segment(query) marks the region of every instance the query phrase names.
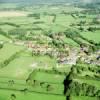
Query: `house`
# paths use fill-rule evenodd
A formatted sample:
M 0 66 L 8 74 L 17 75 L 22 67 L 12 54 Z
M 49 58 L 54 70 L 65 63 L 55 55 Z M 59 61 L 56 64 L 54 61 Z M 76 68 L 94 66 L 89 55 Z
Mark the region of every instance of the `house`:
M 16 40 L 15 39 L 14 44 L 19 45 L 24 45 L 26 43 L 24 41 Z

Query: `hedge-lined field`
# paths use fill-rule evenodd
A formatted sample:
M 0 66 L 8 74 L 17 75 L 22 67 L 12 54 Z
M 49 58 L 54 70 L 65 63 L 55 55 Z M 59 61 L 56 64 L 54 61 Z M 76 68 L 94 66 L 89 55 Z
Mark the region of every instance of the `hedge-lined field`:
M 0 49 L 0 62 L 4 62 L 2 61 L 9 59 L 9 57 L 10 57 L 17 52 L 22 51 L 20 50 L 25 49 L 21 46 L 19 46 L 12 44 L 7 43 L 6 45 L 5 43 L 2 49 Z

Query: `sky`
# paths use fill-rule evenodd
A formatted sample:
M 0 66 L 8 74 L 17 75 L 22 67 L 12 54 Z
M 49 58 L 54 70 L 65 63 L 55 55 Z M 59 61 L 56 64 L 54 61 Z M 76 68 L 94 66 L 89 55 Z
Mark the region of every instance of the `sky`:
M 89 3 L 93 2 L 93 0 L 81 0 L 85 3 Z
M 84 3 L 90 3 L 95 1 L 97 0 L 0 0 L 0 2 L 10 2 L 8 1 L 13 2 L 17 2 L 15 1 L 20 2 L 21 1 L 22 3 L 22 1 L 26 2 L 31 1 L 36 2 L 41 1 L 46 2 L 47 1 L 51 2 L 55 2 L 59 1 L 57 2 L 62 1 L 80 1 L 78 2 L 82 1 Z

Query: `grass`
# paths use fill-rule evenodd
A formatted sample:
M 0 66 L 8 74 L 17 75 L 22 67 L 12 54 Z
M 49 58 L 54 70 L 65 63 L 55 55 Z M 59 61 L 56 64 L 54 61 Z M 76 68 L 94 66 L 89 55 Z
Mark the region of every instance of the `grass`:
M 65 77 L 64 75 L 59 75 L 59 74 L 57 75 L 57 74 L 46 73 L 46 72 L 37 72 L 34 78 L 34 77 L 34 72 L 33 72 L 33 76 L 31 76 L 31 78 L 34 77 L 33 79 L 35 79 L 35 80 L 44 81 L 44 82 L 49 82 L 49 83 L 58 83 L 59 84 L 59 83 L 62 84 L 64 80 Z M 47 76 L 45 77 L 45 76 Z M 44 78 L 46 78 L 44 79 Z
M 58 16 L 57 14 L 56 24 L 64 25 L 66 27 L 67 26 L 74 21 L 76 20 L 72 17 L 73 16 L 60 14 Z
M 71 39 L 66 37 L 63 41 L 64 41 L 64 43 L 74 46 L 79 46 L 76 42 Z
M 9 41 L 10 39 L 0 34 L 0 41 Z
M 0 28 L 6 32 L 11 30 L 15 28 L 15 27 L 8 25 L 0 25 Z M 6 29 L 6 30 L 5 31 L 5 29 Z
M 27 99 L 31 100 L 35 99 L 36 100 L 42 100 L 40 99 L 47 100 L 52 100 L 50 99 L 55 100 L 65 100 L 65 97 L 63 96 L 51 95 L 41 94 L 32 92 L 32 93 L 29 92 L 25 94 L 18 91 L 2 90 L 0 88 L 0 99 L 3 100 L 12 100 L 10 98 L 11 94 L 15 94 L 16 96 L 16 100 L 29 100 Z
M 97 31 L 93 32 L 85 32 L 81 33 L 83 37 L 89 39 L 87 40 L 92 40 L 96 42 L 97 43 L 99 43 L 100 41 L 100 31 Z
M 71 98 L 73 99 L 71 100 L 97 100 L 97 98 L 95 97 L 90 97 L 86 96 L 88 97 L 84 96 L 76 96 Z
M 79 80 L 80 82 L 90 84 L 88 85 L 92 85 L 100 89 L 100 81 L 98 80 L 94 80 L 90 79 L 92 80 L 88 79 L 82 79 L 84 80 L 80 79 Z
M 23 47 L 22 46 L 18 46 L 13 44 L 6 43 L 8 44 L 4 44 L 4 46 L 1 50 L 0 48 L 0 62 L 1 62 L 7 59 L 17 52 L 23 49 Z
M 14 60 L 10 62 L 12 63 L 8 64 L 9 65 L 4 68 L 0 70 L 0 76 L 6 77 L 10 77 L 20 79 L 26 79 L 27 78 L 29 74 L 32 70 L 31 64 L 32 64 L 34 59 L 30 57 L 21 57 L 17 58 Z
M 33 71 L 34 68 L 43 68 L 50 69 L 56 65 L 56 60 L 54 59 L 52 59 L 48 56 L 34 56 L 32 57 L 29 53 L 25 52 L 24 52 L 20 54 L 19 57 L 16 58 L 12 61 L 4 68 L 3 67 L 0 71 L 0 76 L 5 77 L 11 77 L 17 79 L 27 79 L 29 74 Z M 4 46 L 3 49 L 0 51 L 1 55 L 0 57 L 2 57 L 1 60 L 1 62 L 5 60 L 6 59 L 7 59 L 12 55 L 18 51 L 22 49 L 22 47 L 14 45 L 9 44 L 5 44 L 5 48 Z M 10 49 L 11 47 L 12 49 L 12 50 Z M 9 50 L 9 55 L 8 53 Z

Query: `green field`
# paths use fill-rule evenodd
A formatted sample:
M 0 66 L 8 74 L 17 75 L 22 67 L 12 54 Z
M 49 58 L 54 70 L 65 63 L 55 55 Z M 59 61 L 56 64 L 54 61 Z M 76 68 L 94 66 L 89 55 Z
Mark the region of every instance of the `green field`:
M 17 52 L 21 51 L 23 48 L 22 46 L 18 46 L 13 44 L 4 44 L 4 46 L 1 50 L 0 48 L 0 62 L 1 62 L 7 59 Z
M 10 39 L 2 35 L 0 35 L 0 41 L 10 41 Z
M 81 33 L 83 37 L 87 38 L 87 39 L 95 41 L 96 43 L 100 43 L 100 31 L 95 31 L 97 32 L 85 32 Z
M 65 100 L 65 97 L 63 96 L 49 95 L 43 94 L 33 93 L 35 92 L 25 94 L 20 92 L 15 91 L 17 92 L 13 91 L 5 90 L 0 90 L 0 99 L 3 100 L 10 100 L 11 93 L 12 95 L 14 93 L 16 96 L 16 100 L 28 100 L 26 99 L 33 100 L 34 99 L 39 100 L 43 99 L 44 100 L 52 100 L 50 99 L 54 100 L 56 99 L 57 100 Z

